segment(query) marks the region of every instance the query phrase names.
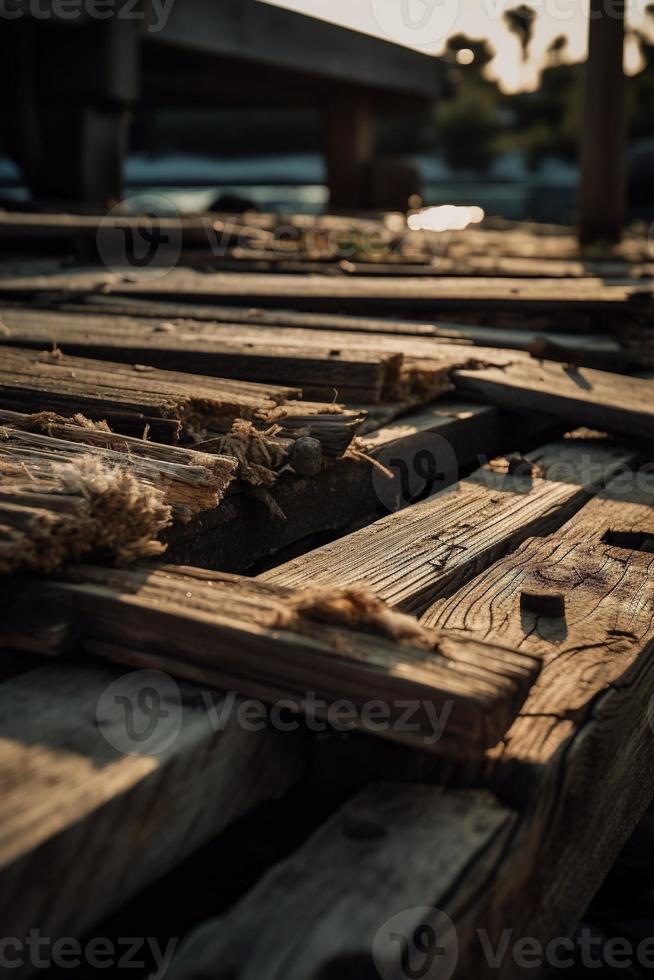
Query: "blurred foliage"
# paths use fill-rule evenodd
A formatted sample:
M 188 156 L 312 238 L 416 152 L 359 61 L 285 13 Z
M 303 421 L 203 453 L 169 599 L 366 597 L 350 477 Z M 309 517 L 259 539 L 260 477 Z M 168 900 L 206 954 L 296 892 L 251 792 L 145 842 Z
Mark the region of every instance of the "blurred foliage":
M 517 7 L 505 11 L 503 18 L 509 30 L 517 36 L 521 46 L 523 62 L 527 60 L 529 47 L 532 39 L 534 24 L 536 17 L 536 11 L 525 4 L 522 4 Z
M 573 162 L 577 159 L 578 137 L 582 118 L 584 65 L 564 63 L 567 41 L 563 35 L 554 39 L 547 50 L 547 63 L 542 72 L 540 87 L 535 91 L 508 95 L 501 92 L 497 84 L 487 79 L 483 70 L 495 53 L 487 42 L 458 35 L 450 39 L 445 56 L 452 65 L 449 74 L 450 97 L 442 100 L 436 109 L 435 121 L 438 146 L 451 166 L 484 171 L 497 156 L 517 150 L 525 154 L 527 165 L 533 169 L 547 156 Z M 639 32 L 632 32 L 639 42 L 646 68 L 627 80 L 631 139 L 654 138 L 654 44 Z M 456 52 L 465 48 L 472 50 L 476 57 L 470 65 L 456 65 Z

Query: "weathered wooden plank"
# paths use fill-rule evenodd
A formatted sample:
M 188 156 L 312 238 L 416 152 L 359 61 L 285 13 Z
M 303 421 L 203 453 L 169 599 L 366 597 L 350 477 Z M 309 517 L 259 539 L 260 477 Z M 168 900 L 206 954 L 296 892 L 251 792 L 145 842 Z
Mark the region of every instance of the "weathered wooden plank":
M 0 410 L 0 460 L 30 467 L 49 462 L 72 463 L 83 457 L 99 460 L 111 467 L 118 466 L 135 475 L 139 482 L 162 491 L 164 503 L 171 507 L 175 520 L 187 521 L 197 512 L 218 506 L 235 473 L 237 461 L 232 458 L 180 447 L 162 445 L 113 433 L 98 425 L 91 426 L 86 420 L 64 420 L 47 413 L 28 415 Z
M 550 334 L 533 330 L 451 324 L 429 324 L 425 322 L 305 313 L 280 312 L 164 303 L 131 306 L 140 302 L 129 300 L 126 313 L 119 313 L 120 305 L 109 306 L 104 314 L 94 308 L 87 313 L 83 304 L 63 311 L 0 306 L 0 343 L 23 347 L 50 347 L 54 342 L 63 352 L 75 355 L 148 363 L 161 368 L 174 368 L 227 376 L 222 364 L 223 350 L 229 354 L 238 347 L 245 374 L 252 358 L 255 373 L 258 347 L 341 351 L 354 351 L 401 354 L 408 363 L 413 359 L 457 365 L 465 357 L 485 356 L 503 360 L 496 348 L 508 348 L 533 353 L 537 344 L 545 345 L 543 356 L 559 360 L 569 352 L 570 358 L 620 360 L 641 364 L 647 351 L 632 352 L 611 334 Z M 494 350 L 475 352 L 466 350 L 469 343 Z
M 492 641 L 510 643 L 543 656 L 544 668 L 519 717 L 476 777 L 525 810 L 527 817 L 505 862 L 500 866 L 494 889 L 495 939 L 502 922 L 510 922 L 517 933 L 544 939 L 568 934 L 648 803 L 654 790 L 651 705 L 654 694 L 653 644 L 654 577 L 652 573 L 654 530 L 654 497 L 650 471 L 619 478 L 553 536 L 531 540 L 460 589 L 455 596 L 438 600 L 423 618 L 426 623 Z M 563 617 L 533 612 L 520 601 L 523 592 L 563 595 L 565 609 Z M 515 975 L 508 966 L 503 975 Z
M 515 815 L 486 793 L 446 792 L 434 787 L 379 783 L 364 790 L 315 833 L 299 851 L 275 868 L 224 918 L 209 920 L 193 932 L 175 956 L 169 975 L 172 980 L 225 980 L 229 977 L 244 980 L 305 980 L 309 977 L 337 976 L 342 979 L 401 976 L 412 966 L 417 972 L 430 963 L 445 974 L 456 966 L 456 946 L 474 933 L 474 923 L 463 925 L 464 895 L 470 899 L 488 885 L 515 823 Z M 425 930 L 427 949 L 418 954 L 421 925 Z M 455 919 L 456 933 L 446 915 L 437 911 L 445 906 Z M 456 910 L 451 907 L 451 893 L 460 901 Z M 407 960 L 403 957 L 402 938 L 406 942 Z
M 654 788 L 650 701 L 654 693 L 651 552 L 633 550 L 654 546 L 654 496 L 651 485 L 638 488 L 635 478 L 622 477 L 549 538 L 533 538 L 451 596 L 439 600 L 424 620 L 452 630 L 513 643 L 544 655 L 545 667 L 508 735 L 489 755 L 484 771 L 457 775 L 497 789 L 523 811 L 519 820 L 509 818 L 488 865 L 466 833 L 464 870 L 451 878 L 441 870 L 444 853 L 458 861 L 461 852 L 452 839 L 463 818 L 454 803 L 460 793 L 439 791 L 439 810 L 432 810 L 431 790 L 400 787 L 369 790 L 354 800 L 287 862 L 268 874 L 224 919 L 210 921 L 191 936 L 173 964 L 173 980 L 224 976 L 275 978 L 281 976 L 327 975 L 335 971 L 346 980 L 381 969 L 375 954 L 384 949 L 389 977 L 406 971 L 402 940 L 422 965 L 426 950 L 418 945 L 418 926 L 432 926 L 436 941 L 434 966 L 454 976 L 521 977 L 524 971 L 516 942 L 530 936 L 530 966 L 551 967 L 545 949 L 550 939 L 570 935 L 578 918 L 651 797 Z M 519 597 L 524 590 L 564 592 L 565 619 L 525 612 Z M 430 829 L 428 845 L 411 819 L 412 812 Z M 383 870 L 377 877 L 368 871 L 382 854 Z M 380 948 L 380 929 L 388 944 Z
M 208 427 L 219 430 L 228 429 L 236 418 L 263 419 L 289 398 L 298 397 L 297 389 L 264 386 L 230 380 L 209 379 L 177 372 L 162 372 L 148 366 L 123 364 L 70 357 L 56 350 L 45 353 L 6 347 L 2 353 L 2 365 L 0 369 L 0 404 L 3 409 L 29 412 L 52 411 L 71 416 L 81 412 L 92 420 L 107 420 L 113 429 L 141 434 L 148 424 L 154 438 L 173 440 L 181 427 L 189 433 Z
M 0 282 L 0 294 L 6 298 L 23 296 L 31 299 L 36 292 L 65 296 L 101 291 L 105 294 L 160 299 L 190 298 L 195 302 L 217 301 L 238 305 L 320 310 L 382 310 L 386 312 L 422 310 L 436 316 L 438 311 L 461 310 L 552 312 L 583 310 L 625 316 L 629 313 L 642 317 L 650 313 L 653 301 L 650 282 L 645 280 L 608 285 L 598 278 L 563 280 L 465 277 L 414 278 L 357 277 L 343 278 L 320 275 L 294 276 L 239 273 L 204 273 L 178 267 L 159 280 L 140 278 L 129 268 L 112 272 L 70 272 L 45 275 L 6 276 Z
M 239 702 L 217 722 L 191 685 L 179 685 L 157 674 L 130 674 L 104 664 L 56 663 L 0 684 L 0 778 L 3 788 L 0 840 L 0 918 L 8 935 L 27 938 L 32 927 L 50 938 L 79 936 L 101 918 L 179 862 L 245 812 L 290 786 L 301 772 L 304 752 L 300 733 L 280 732 L 267 725 L 260 731 L 249 730 L 238 721 Z M 128 704 L 133 708 L 137 734 L 148 730 L 149 716 L 138 708 L 141 691 L 146 700 L 159 694 L 161 711 L 151 739 L 130 738 L 126 723 Z
M 127 317 L 81 316 L 47 311 L 14 310 L 1 313 L 5 329 L 0 335 L 0 344 L 50 349 L 53 344 L 67 354 L 132 363 L 144 363 L 159 368 L 249 381 L 300 386 L 306 397 L 332 400 L 336 390 L 340 399 L 352 403 L 372 403 L 434 397 L 449 389 L 448 369 L 466 362 L 465 347 L 439 345 L 418 339 L 413 342 L 390 336 L 292 329 L 280 331 L 273 327 L 183 321 L 156 323 L 150 319 Z
M 538 411 L 557 416 L 569 423 L 618 432 L 632 437 L 654 439 L 654 408 L 652 404 L 653 387 L 650 382 L 642 379 L 625 377 L 608 372 L 545 361 L 537 362 L 517 358 L 512 364 L 500 367 L 483 367 L 453 372 L 452 378 L 458 390 L 465 394 L 481 397 L 495 404 L 527 411 Z
M 158 539 L 159 533 L 171 523 L 171 507 L 165 502 L 162 490 L 128 469 L 111 463 L 97 456 L 77 454 L 68 462 L 53 454 L 26 452 L 22 446 L 17 451 L 9 434 L 5 440 L 0 427 L 0 573 L 5 574 L 19 570 L 50 572 L 64 562 L 93 554 L 107 557 L 115 561 L 128 562 L 161 554 L 165 547 Z
M 61 649 L 74 645 L 129 666 L 155 668 L 220 689 L 234 689 L 273 704 L 281 700 L 295 704 L 295 711 L 330 720 L 333 708 L 345 699 L 351 709 L 347 728 L 355 727 L 436 752 L 474 753 L 493 745 L 510 724 L 540 668 L 539 661 L 515 652 L 450 640 L 420 627 L 414 619 L 392 611 L 366 590 L 310 589 L 295 591 L 253 579 L 185 567 L 111 569 L 82 565 L 62 570 L 52 581 L 9 585 L 3 646 L 40 652 L 36 630 L 41 608 L 62 607 Z M 371 700 L 381 700 L 387 709 L 386 724 L 369 723 L 365 707 Z M 413 725 L 403 724 L 407 698 L 416 708 Z
M 242 494 L 225 497 L 219 509 L 198 514 L 186 527 L 174 527 L 165 533 L 170 561 L 240 572 L 310 535 L 345 528 L 357 521 L 370 520 L 429 491 L 429 473 L 403 496 L 402 485 L 390 484 L 366 459 L 349 454 L 323 471 L 319 476 L 278 482 L 267 490 L 274 503 L 272 509 L 264 502 Z M 455 481 L 458 471 L 473 465 L 477 456 L 504 450 L 511 444 L 531 445 L 549 430 L 540 416 L 525 419 L 501 414 L 489 406 L 446 399 L 434 406 L 408 416 L 360 437 L 361 448 L 368 455 L 388 465 L 393 458 L 405 459 L 409 467 L 424 450 L 433 450 L 432 434 L 436 436 L 438 448 L 448 444 L 451 451 L 449 470 L 443 472 L 439 486 Z
M 7 315 L 17 317 L 20 309 L 24 323 L 34 323 L 39 313 L 49 314 L 58 311 L 90 315 L 97 314 L 154 318 L 164 322 L 180 319 L 336 331 L 386 333 L 479 343 L 489 346 L 515 346 L 501 339 L 505 336 L 512 341 L 526 336 L 533 340 L 536 334 L 527 330 L 520 319 L 505 317 L 505 322 L 489 315 L 484 319 L 491 327 L 468 321 L 461 313 L 454 324 L 443 320 L 437 323 L 388 316 L 373 318 L 369 316 L 274 309 L 253 306 L 248 308 L 215 304 L 205 305 L 191 301 L 178 302 L 94 293 L 68 300 L 64 297 L 51 298 L 51 309 L 45 308 L 45 300 L 39 301 L 38 295 L 32 299 L 32 306 L 15 307 L 6 302 L 0 305 L 0 319 Z M 547 320 L 546 330 L 557 335 L 580 329 L 579 316 Z M 541 323 L 538 333 L 543 334 L 546 326 Z M 6 325 L 5 335 L 11 336 L 11 329 Z M 603 342 L 609 343 L 610 333 Z
M 596 439 L 570 438 L 529 453 L 529 460 L 499 461 L 414 506 L 398 512 L 264 574 L 262 579 L 290 587 L 329 583 L 335 585 L 365 584 L 392 605 L 407 611 L 422 611 L 438 595 L 451 594 L 466 580 L 534 534 L 545 534 L 562 524 L 634 456 L 630 450 Z M 397 462 L 408 465 L 412 459 L 405 454 Z M 435 445 L 432 450 L 437 456 L 442 447 Z

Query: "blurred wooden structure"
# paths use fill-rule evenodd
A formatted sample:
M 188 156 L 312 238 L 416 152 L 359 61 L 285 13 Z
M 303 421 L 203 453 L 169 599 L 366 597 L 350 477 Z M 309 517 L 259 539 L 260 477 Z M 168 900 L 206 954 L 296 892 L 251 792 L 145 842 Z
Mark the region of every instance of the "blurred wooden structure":
M 610 241 L 619 240 L 624 222 L 626 190 L 625 161 L 625 147 L 627 131 L 625 74 L 623 68 L 625 21 L 625 2 L 620 0 L 607 4 L 602 0 L 591 0 L 589 23 L 589 51 L 586 69 L 583 122 L 580 145 L 581 179 L 579 232 L 581 243 L 603 240 Z
M 80 16 L 74 20 L 23 17 L 5 23 L 0 46 L 0 62 L 4 63 L 7 127 L 12 155 L 23 170 L 33 194 L 39 198 L 99 207 L 121 197 L 122 164 L 126 150 L 129 112 L 137 103 L 311 106 L 321 111 L 324 119 L 324 144 L 332 206 L 351 208 L 398 204 L 384 199 L 384 181 L 372 177 L 375 150 L 374 121 L 377 105 L 385 112 L 403 114 L 438 98 L 441 79 L 440 61 L 391 43 L 254 0 L 224 0 L 218 5 L 199 0 L 177 0 L 165 13 L 146 3 L 140 17 L 99 19 Z

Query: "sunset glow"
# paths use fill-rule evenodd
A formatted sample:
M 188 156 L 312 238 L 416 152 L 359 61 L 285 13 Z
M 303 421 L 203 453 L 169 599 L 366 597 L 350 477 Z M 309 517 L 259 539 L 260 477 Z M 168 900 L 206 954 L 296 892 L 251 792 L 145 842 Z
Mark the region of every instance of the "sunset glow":
M 504 91 L 537 88 L 540 71 L 547 60 L 547 49 L 554 39 L 562 35 L 566 37 L 565 60 L 578 61 L 586 57 L 588 0 L 534 0 L 529 4 L 537 13 L 528 59 L 524 62 L 518 38 L 508 30 L 503 18 L 503 12 L 518 5 L 519 0 L 261 0 L 274 4 L 433 54 L 442 54 L 448 36 L 461 32 L 474 39 L 487 38 L 497 54 L 486 70 L 489 78 L 499 80 Z M 631 0 L 627 5 L 629 25 L 640 29 L 650 37 L 654 35 L 654 18 L 646 14 L 647 0 Z M 635 42 L 627 40 L 624 67 L 631 74 L 641 69 L 640 53 Z

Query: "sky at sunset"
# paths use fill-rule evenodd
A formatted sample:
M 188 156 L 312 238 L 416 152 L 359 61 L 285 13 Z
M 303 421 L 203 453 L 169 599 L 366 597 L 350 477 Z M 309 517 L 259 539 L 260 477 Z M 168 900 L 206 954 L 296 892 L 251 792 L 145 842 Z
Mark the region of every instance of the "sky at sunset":
M 381 37 L 433 54 L 441 53 L 448 35 L 462 32 L 474 38 L 488 37 L 497 54 L 489 69 L 489 76 L 498 79 L 506 91 L 536 88 L 547 47 L 555 37 L 564 34 L 568 40 L 567 59 L 576 61 L 584 58 L 586 49 L 588 0 L 534 0 L 528 3 L 537 13 L 529 60 L 524 64 L 518 39 L 509 32 L 502 18 L 503 11 L 519 5 L 520 0 L 262 0 L 270 3 L 350 27 L 361 32 Z M 645 30 L 649 37 L 654 36 L 654 19 L 643 12 L 648 0 L 627 0 L 628 23 Z M 641 68 L 638 45 L 628 41 L 625 56 L 625 67 L 630 74 Z

